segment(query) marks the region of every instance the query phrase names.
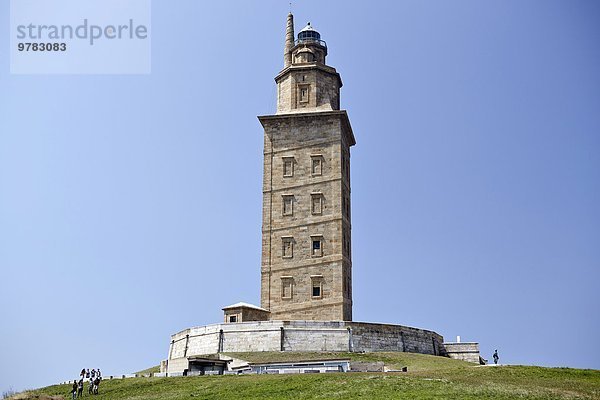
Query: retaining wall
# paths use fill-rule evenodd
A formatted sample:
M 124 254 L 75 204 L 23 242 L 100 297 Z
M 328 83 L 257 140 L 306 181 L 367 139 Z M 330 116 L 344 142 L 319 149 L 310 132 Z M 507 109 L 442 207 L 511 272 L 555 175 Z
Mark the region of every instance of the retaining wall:
M 172 335 L 167 369 L 169 373 L 181 370 L 187 357 L 227 352 L 299 351 L 308 352 L 335 351 L 344 352 L 367 352 L 390 351 L 411 352 L 435 355 L 446 355 L 442 336 L 432 331 L 398 325 L 335 321 L 253 321 L 237 323 L 212 325 L 190 328 Z

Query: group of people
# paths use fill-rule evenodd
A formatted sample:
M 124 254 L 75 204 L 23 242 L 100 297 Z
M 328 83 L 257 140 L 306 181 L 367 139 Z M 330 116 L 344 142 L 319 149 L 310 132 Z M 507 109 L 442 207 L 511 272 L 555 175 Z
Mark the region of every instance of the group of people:
M 72 387 L 72 398 L 74 399 L 79 398 L 83 396 L 84 384 L 84 380 L 88 380 L 88 394 L 98 394 L 99 385 L 102 378 L 100 369 L 93 369 L 91 370 L 83 368 L 80 373 L 79 380 L 75 380 Z

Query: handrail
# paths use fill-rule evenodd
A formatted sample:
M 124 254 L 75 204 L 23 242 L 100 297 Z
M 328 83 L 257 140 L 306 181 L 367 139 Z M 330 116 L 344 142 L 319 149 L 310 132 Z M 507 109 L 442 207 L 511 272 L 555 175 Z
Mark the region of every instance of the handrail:
M 310 38 L 306 38 L 304 39 L 299 39 L 295 40 L 295 45 L 302 44 L 316 43 L 317 44 L 321 46 L 326 48 L 327 46 L 325 41 L 320 39 Z

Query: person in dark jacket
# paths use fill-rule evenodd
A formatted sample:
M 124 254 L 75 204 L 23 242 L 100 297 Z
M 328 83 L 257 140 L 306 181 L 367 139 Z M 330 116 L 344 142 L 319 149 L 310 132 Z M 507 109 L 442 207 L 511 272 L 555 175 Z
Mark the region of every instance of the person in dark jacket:
M 496 349 L 493 355 L 494 364 L 498 365 L 499 355 L 498 357 L 498 352 Z
M 75 379 L 74 382 L 72 386 L 72 399 L 75 400 L 77 395 L 77 391 L 78 387 L 77 382 Z
M 83 397 L 83 393 L 84 383 L 83 378 L 79 380 L 77 387 L 77 398 Z
M 99 391 L 99 385 L 101 381 L 101 378 L 97 376 L 94 381 L 93 392 L 93 394 L 97 395 Z

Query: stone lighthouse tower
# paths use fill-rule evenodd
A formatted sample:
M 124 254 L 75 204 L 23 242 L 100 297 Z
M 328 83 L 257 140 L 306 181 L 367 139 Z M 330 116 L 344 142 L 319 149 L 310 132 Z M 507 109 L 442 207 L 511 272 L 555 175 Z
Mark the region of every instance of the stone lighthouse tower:
M 345 110 L 340 110 L 340 75 L 326 63 L 328 47 L 310 23 L 295 36 L 293 15 L 287 17 L 283 68 L 275 78 L 277 86 L 277 110 L 275 114 L 258 117 L 264 129 L 263 204 L 261 285 L 261 306 L 240 302 L 224 307 L 224 323 L 188 328 L 171 335 L 168 359 L 161 363 L 161 372 L 170 375 L 222 370 L 243 371 L 251 365 L 237 362 L 229 366 L 223 358 L 211 356 L 217 353 L 238 353 L 271 351 L 336 352 L 365 352 L 390 351 L 442 355 L 480 363 L 478 343 L 444 343 L 444 338 L 435 332 L 406 326 L 352 321 L 352 261 L 350 195 L 350 149 L 356 142 Z
M 399 325 L 352 321 L 352 268 L 350 178 L 350 148 L 356 143 L 346 111 L 340 109 L 341 78 L 334 68 L 325 64 L 329 47 L 310 23 L 295 36 L 293 16 L 288 14 L 283 68 L 275 78 L 277 89 L 277 109 L 275 114 L 258 117 L 264 129 L 263 206 L 261 283 L 261 306 L 240 302 L 224 307 L 224 323 L 188 328 L 171 335 L 168 357 L 161 365 L 161 373 L 176 374 L 215 372 L 220 368 L 238 372 L 253 367 L 248 363 L 227 364 L 224 359 L 206 356 L 217 353 L 271 352 L 290 351 L 315 352 L 367 352 L 388 351 L 443 355 L 480 363 L 478 343 L 443 343 L 443 337 L 432 331 Z
M 263 221 L 262 228 L 261 307 L 270 311 L 270 320 L 307 320 L 352 321 L 352 286 L 350 180 L 350 147 L 356 143 L 346 111 L 340 109 L 341 78 L 334 68 L 326 64 L 327 45 L 309 22 L 294 38 L 293 16 L 290 12 L 287 19 L 283 70 L 274 78 L 277 85 L 277 114 L 258 117 L 264 129 Z

